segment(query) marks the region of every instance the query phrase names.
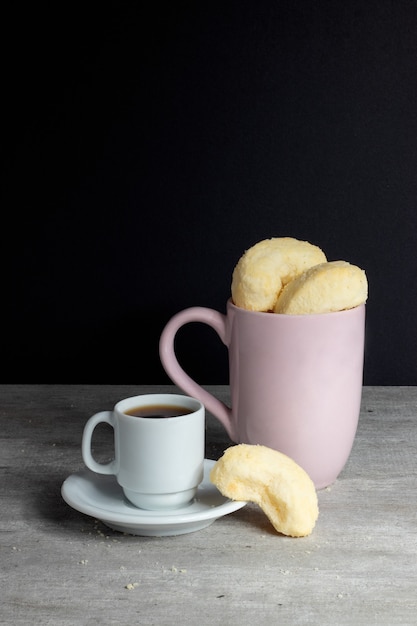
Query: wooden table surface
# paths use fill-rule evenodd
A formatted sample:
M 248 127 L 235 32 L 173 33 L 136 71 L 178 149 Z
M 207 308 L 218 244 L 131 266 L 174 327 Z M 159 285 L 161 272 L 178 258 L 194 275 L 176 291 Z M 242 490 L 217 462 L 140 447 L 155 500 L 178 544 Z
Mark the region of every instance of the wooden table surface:
M 276 534 L 261 510 L 251 503 L 198 532 L 173 537 L 157 538 L 127 535 L 111 530 L 93 518 L 73 510 L 61 498 L 61 484 L 71 474 L 83 468 L 80 446 L 83 427 L 88 417 L 99 410 L 110 409 L 120 398 L 147 392 L 177 392 L 175 386 L 0 385 L 1 401 L 0 465 L 1 469 L 0 496 L 1 582 L 0 624 L 61 625 L 123 625 L 222 624 L 230 626 L 289 624 L 392 626 L 417 624 L 417 387 L 364 387 L 360 424 L 351 457 L 336 483 L 319 493 L 320 516 L 312 535 L 297 540 Z M 206 456 L 216 460 L 231 443 L 220 424 L 208 414 Z M 96 437 L 96 454 L 108 457 L 112 447 L 111 431 L 103 427 Z M 228 397 L 228 387 L 209 387 L 221 400 Z

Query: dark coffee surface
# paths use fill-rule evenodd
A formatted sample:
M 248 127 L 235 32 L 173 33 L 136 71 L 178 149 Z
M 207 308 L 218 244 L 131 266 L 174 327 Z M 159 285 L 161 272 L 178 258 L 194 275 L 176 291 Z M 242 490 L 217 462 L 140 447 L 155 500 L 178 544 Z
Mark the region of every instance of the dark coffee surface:
M 185 415 L 192 413 L 193 410 L 183 406 L 167 405 L 151 405 L 145 406 L 134 407 L 126 411 L 125 414 L 137 417 L 143 417 L 153 419 L 159 419 Z

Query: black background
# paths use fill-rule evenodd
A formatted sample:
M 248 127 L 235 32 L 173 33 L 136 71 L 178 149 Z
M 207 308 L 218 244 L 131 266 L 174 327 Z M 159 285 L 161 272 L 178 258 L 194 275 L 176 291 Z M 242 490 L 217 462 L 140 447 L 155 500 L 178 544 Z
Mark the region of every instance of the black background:
M 345 259 L 366 269 L 369 282 L 365 384 L 417 384 L 417 3 L 413 1 L 296 1 L 123 3 L 78 8 L 76 4 L 34 4 L 3 15 L 2 94 L 6 163 L 3 169 L 2 235 L 3 309 L 2 342 L 3 382 L 167 383 L 158 358 L 158 339 L 164 325 L 176 311 L 200 304 L 225 311 L 233 268 L 244 250 L 263 238 L 290 235 L 319 245 L 330 259 Z M 185 367 L 200 383 L 227 383 L 226 351 L 211 329 L 191 324 L 178 335 L 178 352 Z

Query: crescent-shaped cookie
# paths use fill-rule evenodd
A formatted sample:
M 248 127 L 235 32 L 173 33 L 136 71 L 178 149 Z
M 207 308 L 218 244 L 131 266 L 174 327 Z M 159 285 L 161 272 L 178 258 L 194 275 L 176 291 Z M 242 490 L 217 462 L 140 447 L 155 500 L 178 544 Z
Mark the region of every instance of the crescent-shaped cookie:
M 288 237 L 266 239 L 259 242 L 247 250 L 238 261 L 233 273 L 231 289 L 233 302 L 236 306 L 253 311 L 272 311 L 283 286 L 310 267 L 326 261 L 326 256 L 320 248 L 306 241 L 302 241 Z
M 260 506 L 278 532 L 293 537 L 300 537 L 308 535 L 312 532 L 319 514 L 317 496 L 313 482 L 308 475 L 297 463 L 287 456 L 273 449 L 259 445 L 241 444 L 228 448 L 211 470 L 210 479 L 223 495 L 233 500 L 252 501 Z
M 362 269 L 345 261 L 333 261 L 311 267 L 285 286 L 281 292 L 274 308 L 275 313 L 298 315 L 307 314 L 315 314 L 339 311 L 353 308 L 366 302 L 368 293 L 368 285 L 365 273 Z

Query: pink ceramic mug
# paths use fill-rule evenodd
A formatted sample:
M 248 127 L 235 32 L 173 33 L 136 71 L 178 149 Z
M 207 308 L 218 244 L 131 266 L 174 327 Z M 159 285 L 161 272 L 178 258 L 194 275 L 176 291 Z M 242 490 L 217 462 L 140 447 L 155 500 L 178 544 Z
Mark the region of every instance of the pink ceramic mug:
M 227 315 L 202 307 L 189 308 L 175 315 L 167 324 L 160 338 L 160 358 L 167 373 L 174 382 L 188 394 L 199 399 L 205 406 L 224 426 L 231 439 L 237 443 L 262 444 L 287 454 L 306 470 L 318 489 L 333 483 L 348 460 L 356 433 L 360 409 L 362 388 L 365 326 L 365 304 L 345 311 L 313 315 L 290 315 L 255 312 L 236 307 L 230 300 L 227 305 Z M 203 322 L 214 328 L 229 351 L 231 409 L 190 378 L 179 365 L 174 350 L 174 339 L 179 328 L 188 322 Z

